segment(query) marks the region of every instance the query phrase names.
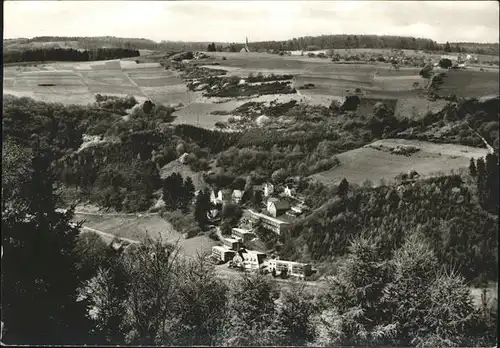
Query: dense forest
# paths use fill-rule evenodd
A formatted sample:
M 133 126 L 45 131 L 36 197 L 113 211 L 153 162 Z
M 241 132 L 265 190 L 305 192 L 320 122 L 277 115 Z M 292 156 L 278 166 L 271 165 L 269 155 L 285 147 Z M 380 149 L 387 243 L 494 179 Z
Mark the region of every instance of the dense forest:
M 51 61 L 93 61 L 126 58 L 139 56 L 140 54 L 138 50 L 115 48 L 100 48 L 89 50 L 66 49 L 60 48 L 51 48 L 49 49 L 37 49 L 21 51 L 8 51 L 3 53 L 3 59 L 4 63 L 36 62 Z
M 429 242 L 441 264 L 453 267 L 469 280 L 485 281 L 497 279 L 497 246 L 498 224 L 496 213 L 498 203 L 488 204 L 480 201 L 480 196 L 474 184 L 466 182 L 459 176 L 455 175 L 404 184 L 398 187 L 386 186 L 375 188 L 360 188 L 349 197 L 335 199 L 321 211 L 311 215 L 294 226 L 290 235 L 283 241 L 284 245 L 282 252 L 284 257 L 297 259 L 306 258 L 319 261 L 332 261 L 346 253 L 352 240 L 361 236 L 368 236 L 377 240 L 389 250 L 400 245 L 406 237 L 414 234 Z M 498 182 L 495 187 L 493 177 L 498 178 L 498 157 L 491 155 L 487 160 L 491 173 L 488 177 L 490 187 L 480 195 L 498 200 Z M 497 189 L 497 195 L 492 196 Z
M 237 135 L 219 132 L 208 131 L 194 127 L 181 125 L 174 127 L 167 126 L 173 119 L 172 115 L 173 109 L 158 105 L 148 108 L 143 104 L 142 108 L 135 108 L 128 120 L 124 120 L 125 110 L 133 107 L 139 103 L 132 97 L 122 98 L 97 95 L 95 105 L 85 106 L 55 104 L 39 102 L 26 98 L 4 97 L 3 130 L 5 139 L 11 138 L 28 149 L 41 144 L 50 148 L 54 157 L 54 165 L 60 182 L 64 187 L 76 189 L 81 197 L 106 207 L 132 212 L 147 210 L 152 204 L 155 192 L 162 187 L 158 169 L 177 158 L 187 149 L 194 155 L 193 166 L 204 167 L 203 160 L 210 153 L 216 153 L 236 143 Z M 83 135 L 98 137 L 99 141 L 84 146 Z

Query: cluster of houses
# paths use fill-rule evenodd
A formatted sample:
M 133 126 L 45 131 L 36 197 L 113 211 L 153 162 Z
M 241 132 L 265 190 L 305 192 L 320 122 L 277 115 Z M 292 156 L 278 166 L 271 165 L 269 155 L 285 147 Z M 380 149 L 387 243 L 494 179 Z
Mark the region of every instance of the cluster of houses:
M 302 279 L 312 274 L 312 268 L 311 264 L 282 260 L 278 258 L 272 258 L 268 259 L 266 253 L 246 249 L 245 245 L 255 237 L 255 234 L 249 230 L 241 228 L 233 228 L 231 238 L 222 238 L 223 246 L 212 246 L 212 257 L 222 263 L 227 263 L 231 266 L 242 269 L 246 271 L 254 271 L 265 270 L 278 276 L 287 276 L 296 277 Z
M 253 185 L 253 192 L 261 191 L 266 209 L 266 214 L 259 214 L 264 216 L 263 219 L 274 217 L 274 218 L 283 217 L 287 220 L 287 217 L 297 217 L 309 210 L 301 197 L 297 196 L 295 188 L 290 184 L 286 185 L 278 190 L 272 183 L 267 183 L 263 185 Z M 210 200 L 215 205 L 232 203 L 239 204 L 243 196 L 244 192 L 241 190 L 224 189 L 217 191 L 212 190 Z
M 254 191 L 261 190 L 263 197 L 263 213 L 250 209 L 244 209 L 239 228 L 232 228 L 231 237 L 222 239 L 223 246 L 213 246 L 211 255 L 220 262 L 224 263 L 229 262 L 232 266 L 246 270 L 266 270 L 277 275 L 284 275 L 303 278 L 311 274 L 312 270 L 311 265 L 295 262 L 276 259 L 268 259 L 266 253 L 246 249 L 247 244 L 258 236 L 253 232 L 257 226 L 272 233 L 279 235 L 286 233 L 292 221 L 309 209 L 300 198 L 296 196 L 295 188 L 291 184 L 276 188 L 272 183 L 252 186 Z M 233 203 L 240 203 L 244 192 L 240 190 L 225 189 L 211 192 L 211 202 L 215 205 Z

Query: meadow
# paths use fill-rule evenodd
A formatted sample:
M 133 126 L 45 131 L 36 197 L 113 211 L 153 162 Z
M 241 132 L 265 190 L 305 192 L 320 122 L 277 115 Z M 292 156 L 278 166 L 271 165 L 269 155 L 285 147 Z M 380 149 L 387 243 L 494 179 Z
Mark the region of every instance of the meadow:
M 340 165 L 330 170 L 312 175 L 313 179 L 328 185 L 335 184 L 345 178 L 351 183 L 361 185 L 368 180 L 375 186 L 379 185 L 381 179 L 392 183 L 397 175 L 414 170 L 422 177 L 432 176 L 441 173 L 447 173 L 453 170 L 457 171 L 468 167 L 471 158 L 485 157 L 488 151 L 484 149 L 459 145 L 445 144 L 436 144 L 428 142 L 398 139 L 383 139 L 363 147 L 336 155 L 340 161 Z M 409 156 L 397 155 L 371 147 L 379 145 L 393 147 L 400 145 L 411 145 L 417 147 L 421 150 Z
M 174 229 L 172 225 L 164 219 L 157 215 L 131 216 L 123 216 L 103 215 L 97 214 L 93 215 L 85 214 L 86 215 L 75 214 L 75 220 L 84 221 L 84 226 L 88 227 L 123 238 L 141 241 L 148 235 L 153 238 L 160 238 L 164 241 L 178 244 L 183 254 L 190 257 L 194 257 L 199 253 L 211 252 L 211 247 L 217 244 L 207 236 L 201 235 L 188 239 L 184 239 L 182 235 Z
M 38 100 L 54 102 L 62 102 L 66 104 L 87 104 L 93 102 L 96 94 L 101 94 L 123 96 L 132 95 L 141 100 L 150 99 L 157 103 L 170 105 L 182 103 L 186 104 L 190 99 L 182 80 L 174 72 L 165 70 L 159 63 L 144 63 L 138 64 L 134 61 L 128 60 L 112 60 L 106 61 L 75 63 L 59 63 L 37 64 L 17 66 L 12 65 L 4 67 L 4 94 L 8 94 L 31 97 Z

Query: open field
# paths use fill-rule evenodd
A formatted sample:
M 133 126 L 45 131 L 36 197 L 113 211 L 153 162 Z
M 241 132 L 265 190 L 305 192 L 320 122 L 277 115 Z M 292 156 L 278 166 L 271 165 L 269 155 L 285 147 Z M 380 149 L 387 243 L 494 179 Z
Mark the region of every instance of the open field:
M 479 97 L 489 95 L 499 95 L 500 91 L 499 78 L 499 70 L 480 71 L 467 69 L 469 70 L 453 70 L 446 72 L 446 76 L 443 80 L 443 84 L 439 87 L 438 92 L 439 95 L 447 96 L 451 94 L 455 94 L 459 97 Z
M 349 182 L 361 185 L 365 180 L 370 180 L 374 185 L 378 185 L 381 179 L 392 182 L 398 174 L 416 170 L 421 177 L 430 176 L 439 172 L 448 172 L 468 167 L 471 156 L 475 158 L 484 156 L 488 153 L 487 149 L 474 148 L 466 146 L 446 144 L 436 144 L 428 142 L 398 139 L 386 139 L 377 141 L 364 147 L 342 153 L 336 156 L 340 161 L 340 165 L 328 171 L 315 174 L 311 177 L 326 184 L 334 184 L 339 182 L 345 177 Z M 421 149 L 410 156 L 398 155 L 372 148 L 371 145 L 383 145 L 393 147 L 399 145 L 412 145 Z
M 58 62 L 17 66 L 13 65 L 4 67 L 4 94 L 12 94 L 19 97 L 26 96 L 43 101 L 82 104 L 93 103 L 96 94 L 104 94 L 122 96 L 133 95 L 140 101 L 150 98 L 157 103 L 173 106 L 181 103 L 185 106 L 175 113 L 175 124 L 187 124 L 198 125 L 205 128 L 213 128 L 216 122 L 227 120 L 228 116 L 210 115 L 214 111 L 231 111 L 248 101 L 259 101 L 260 97 L 215 103 L 215 98 L 203 98 L 199 92 L 189 92 L 177 72 L 163 69 L 159 63 L 147 62 L 138 64 L 132 59 L 91 62 Z M 391 68 L 388 64 L 376 62 L 365 64 L 360 63 L 352 64 L 333 63 L 330 59 L 325 59 L 296 56 L 282 56 L 265 53 L 226 53 L 208 54 L 221 65 L 208 65 L 204 67 L 227 70 L 229 75 L 247 77 L 249 73 L 278 74 L 290 74 L 295 76 L 292 85 L 297 88 L 307 83 L 315 84 L 315 88 L 298 91 L 297 95 L 286 97 L 314 104 L 329 106 L 332 100 L 342 101 L 344 96 L 359 88 L 366 98 L 397 99 L 396 113 L 398 117 L 420 118 L 428 111 L 439 111 L 445 103 L 427 101 L 425 87 L 428 81 L 418 76 L 419 68 L 403 67 L 397 71 Z M 489 69 L 485 71 L 472 68 L 465 70 L 448 72 L 440 91 L 440 95 L 474 96 L 495 95 L 499 93 L 498 69 Z M 282 96 L 272 95 L 280 100 Z M 411 51 L 404 53 L 409 55 Z
M 142 217 L 136 216 L 91 215 L 87 214 L 83 215 L 75 214 L 75 220 L 84 220 L 84 226 L 117 236 L 123 238 L 140 241 L 148 234 L 153 238 L 162 238 L 163 241 L 174 243 L 178 242 L 181 249 L 182 254 L 192 257 L 199 253 L 211 252 L 211 246 L 216 245 L 214 241 L 205 236 L 199 236 L 188 239 L 184 239 L 181 234 L 174 229 L 171 224 L 159 216 L 155 215 L 143 216 Z
M 165 70 L 159 63 L 149 63 L 137 64 L 133 61 L 110 60 L 112 61 L 84 62 L 61 62 L 42 64 L 33 64 L 29 66 L 4 66 L 4 94 L 12 94 L 18 96 L 28 96 L 38 100 L 79 104 L 87 104 L 93 102 L 95 94 L 102 94 L 123 96 L 130 94 L 139 99 L 151 98 L 155 102 L 165 104 L 187 103 L 188 97 L 184 83 L 175 72 Z

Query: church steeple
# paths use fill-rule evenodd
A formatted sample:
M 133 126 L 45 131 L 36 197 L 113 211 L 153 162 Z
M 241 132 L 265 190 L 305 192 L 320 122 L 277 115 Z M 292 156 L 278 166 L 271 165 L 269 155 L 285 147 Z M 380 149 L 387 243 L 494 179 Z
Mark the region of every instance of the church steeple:
M 248 39 L 246 36 L 246 39 L 245 48 L 247 52 L 250 52 L 250 50 L 248 46 Z

